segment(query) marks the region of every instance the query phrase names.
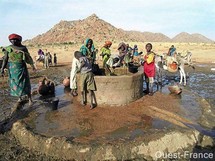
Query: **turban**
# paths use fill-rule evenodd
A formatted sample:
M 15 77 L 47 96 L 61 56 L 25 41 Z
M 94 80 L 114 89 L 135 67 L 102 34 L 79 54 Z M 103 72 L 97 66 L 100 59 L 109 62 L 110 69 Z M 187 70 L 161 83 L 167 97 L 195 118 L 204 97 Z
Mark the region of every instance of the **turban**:
M 22 41 L 22 37 L 20 35 L 16 34 L 11 34 L 8 36 L 9 40 L 16 39 Z
M 112 44 L 112 42 L 110 41 L 105 41 L 104 47 L 111 46 Z

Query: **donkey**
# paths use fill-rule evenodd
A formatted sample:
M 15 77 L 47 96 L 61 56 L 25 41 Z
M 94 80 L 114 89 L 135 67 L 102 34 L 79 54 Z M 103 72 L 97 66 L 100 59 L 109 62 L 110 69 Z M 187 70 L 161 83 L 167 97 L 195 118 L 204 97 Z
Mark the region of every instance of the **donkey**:
M 180 84 L 184 83 L 183 84 L 185 87 L 187 83 L 186 79 L 185 66 L 185 65 L 189 65 L 190 66 L 194 69 L 195 69 L 194 65 L 193 65 L 191 57 L 192 57 L 192 53 L 190 52 L 186 52 L 188 53 L 184 56 L 180 56 L 182 55 L 179 53 L 176 54 L 175 62 L 177 63 L 177 67 L 173 70 L 169 67 L 166 61 L 168 58 L 172 58 L 174 57 L 166 56 L 165 52 L 163 55 L 156 55 L 155 58 L 155 63 L 157 75 L 157 79 L 160 84 L 162 81 L 162 74 L 163 70 L 166 70 L 170 72 L 178 72 L 179 70 L 180 76 Z

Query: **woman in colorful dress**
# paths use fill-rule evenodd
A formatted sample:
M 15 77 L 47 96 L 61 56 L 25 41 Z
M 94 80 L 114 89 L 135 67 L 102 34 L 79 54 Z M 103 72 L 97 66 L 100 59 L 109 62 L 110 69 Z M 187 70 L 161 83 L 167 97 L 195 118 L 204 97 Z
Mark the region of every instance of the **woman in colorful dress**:
M 147 53 L 146 54 L 144 57 L 144 64 L 143 62 L 144 69 L 144 73 L 146 82 L 147 90 L 146 88 L 146 93 L 150 94 L 148 95 L 153 95 L 153 86 L 155 74 L 155 56 L 154 52 L 151 51 L 152 47 L 152 44 L 151 43 L 147 43 L 145 48 Z
M 110 48 L 112 44 L 112 42 L 110 41 L 106 41 L 102 48 L 101 49 L 101 54 L 103 61 L 103 68 L 104 68 L 107 61 L 110 57 L 111 56 L 111 52 Z
M 29 53 L 27 48 L 21 44 L 22 40 L 22 36 L 15 34 L 10 34 L 8 38 L 12 45 L 9 46 L 5 48 L 3 64 L 1 70 L 1 74 L 4 75 L 4 69 L 8 63 L 9 67 L 9 80 L 10 92 L 11 96 L 14 96 L 19 97 L 18 102 L 19 103 L 23 102 L 22 101 L 22 96 L 27 95 L 29 101 L 29 105 L 32 105 L 31 91 L 31 87 L 29 75 L 26 63 L 31 65 L 31 67 L 35 70 L 36 70 L 34 65 L 33 60 Z

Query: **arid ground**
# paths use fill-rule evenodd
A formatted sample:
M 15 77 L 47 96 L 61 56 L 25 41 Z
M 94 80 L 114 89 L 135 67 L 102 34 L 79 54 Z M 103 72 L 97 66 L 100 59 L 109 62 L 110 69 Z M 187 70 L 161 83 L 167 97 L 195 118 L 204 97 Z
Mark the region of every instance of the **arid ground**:
M 177 51 L 183 55 L 185 55 L 188 50 L 192 53 L 192 58 L 193 62 L 208 63 L 210 63 L 215 62 L 215 44 L 199 43 L 170 43 L 156 42 L 152 42 L 153 47 L 153 51 L 158 54 L 167 53 L 171 45 L 173 45 L 176 47 Z M 51 54 L 56 53 L 58 58 L 58 62 L 60 63 L 69 62 L 67 63 L 72 62 L 72 59 L 74 51 L 79 50 L 81 46 L 81 44 L 70 44 L 72 45 L 66 44 L 68 45 L 50 45 L 42 46 L 28 47 L 29 51 L 33 57 L 37 55 L 37 52 L 40 47 L 42 50 L 47 49 Z M 141 50 L 144 54 L 145 52 L 145 46 L 147 42 L 130 42 L 132 43 L 128 43 L 132 48 L 136 43 L 137 45 L 140 53 Z M 119 43 L 120 42 L 113 42 L 113 43 L 110 49 L 113 54 L 118 54 L 117 47 Z M 95 41 L 95 46 L 99 51 L 99 55 L 100 53 L 100 49 L 102 48 L 103 44 L 104 43 L 101 43 L 97 44 Z

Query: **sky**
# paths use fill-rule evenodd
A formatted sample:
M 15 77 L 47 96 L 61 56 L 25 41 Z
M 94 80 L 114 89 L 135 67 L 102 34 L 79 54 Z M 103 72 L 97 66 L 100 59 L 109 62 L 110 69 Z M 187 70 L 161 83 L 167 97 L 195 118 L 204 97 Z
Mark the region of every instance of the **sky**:
M 100 19 L 102 19 L 116 27 L 126 30 L 147 31 L 151 32 L 162 33 L 171 38 L 172 38 L 181 32 L 186 32 L 191 34 L 195 33 L 199 33 L 215 41 L 215 0 L 109 0 L 105 1 L 101 0 L 0 0 L 0 46 L 9 45 L 8 35 L 12 33 L 16 33 L 22 36 L 23 40 L 30 39 L 38 35 L 46 32 L 62 20 L 70 21 L 77 20 L 81 20 L 95 13 Z

